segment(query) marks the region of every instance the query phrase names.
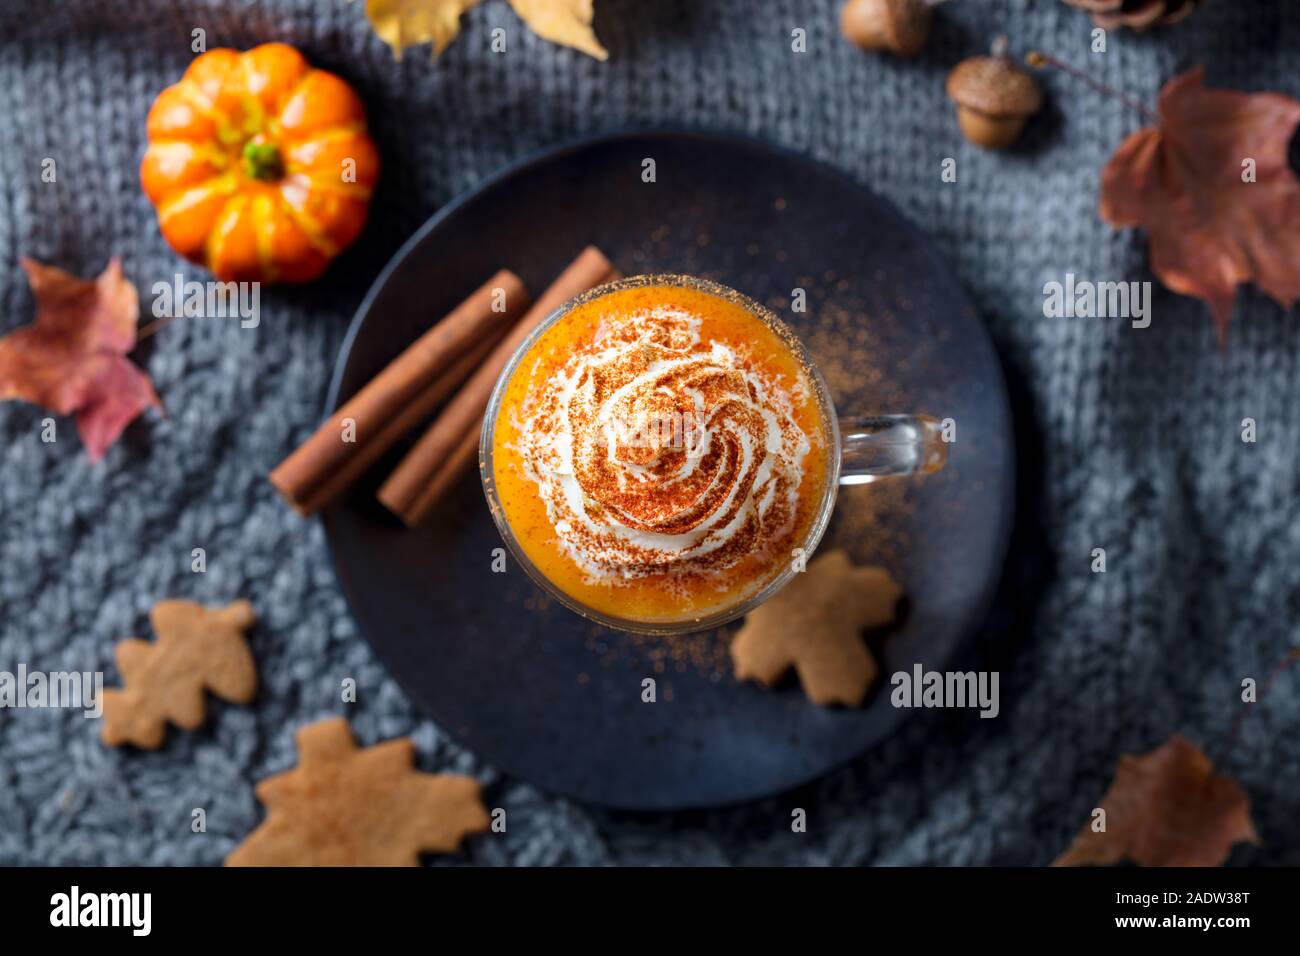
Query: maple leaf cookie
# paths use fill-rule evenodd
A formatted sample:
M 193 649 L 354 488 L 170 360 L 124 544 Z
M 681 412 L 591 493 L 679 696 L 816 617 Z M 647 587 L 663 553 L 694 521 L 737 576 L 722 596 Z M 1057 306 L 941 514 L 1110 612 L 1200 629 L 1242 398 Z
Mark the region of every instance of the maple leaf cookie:
M 106 689 L 103 694 L 102 740 L 111 747 L 127 743 L 153 750 L 163 743 L 168 722 L 190 731 L 201 725 L 206 715 L 205 691 L 233 703 L 250 704 L 257 689 L 257 672 L 243 633 L 256 622 L 256 615 L 248 601 L 237 601 L 223 608 L 207 608 L 190 600 L 163 600 L 151 609 L 150 622 L 159 639 L 154 643 L 132 637 L 119 643 L 114 656 L 125 686 L 121 689 Z
M 416 866 L 421 852 L 453 853 L 466 835 L 487 831 L 490 821 L 480 797 L 480 783 L 464 775 L 423 773 L 414 768 L 414 745 L 408 737 L 391 740 L 359 749 L 344 717 L 315 722 L 297 731 L 299 767 L 261 781 L 256 787 L 257 798 L 269 808 L 267 818 L 225 860 L 228 866 Z
M 768 687 L 775 685 L 793 666 L 808 697 L 819 705 L 859 706 L 878 673 L 878 666 L 862 638 L 862 631 L 892 623 L 902 589 L 883 568 L 854 566 L 844 550 L 832 550 L 810 564 L 781 591 L 747 616 L 730 647 L 735 676 L 740 680 L 754 679 Z

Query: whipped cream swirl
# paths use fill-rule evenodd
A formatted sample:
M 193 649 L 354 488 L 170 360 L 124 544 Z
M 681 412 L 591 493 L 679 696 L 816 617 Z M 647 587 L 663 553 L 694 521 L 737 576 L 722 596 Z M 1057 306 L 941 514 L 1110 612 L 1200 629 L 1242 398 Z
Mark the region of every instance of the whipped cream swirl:
M 607 322 L 546 382 L 535 384 L 534 398 L 519 415 L 519 450 L 528 476 L 535 482 L 562 547 L 591 578 L 605 581 L 667 571 L 717 573 L 782 539 L 795 524 L 802 462 L 811 444 L 793 417 L 791 388 L 806 389 L 805 384 L 764 380 L 724 343 L 700 341 L 700 319 L 678 309 L 656 308 Z

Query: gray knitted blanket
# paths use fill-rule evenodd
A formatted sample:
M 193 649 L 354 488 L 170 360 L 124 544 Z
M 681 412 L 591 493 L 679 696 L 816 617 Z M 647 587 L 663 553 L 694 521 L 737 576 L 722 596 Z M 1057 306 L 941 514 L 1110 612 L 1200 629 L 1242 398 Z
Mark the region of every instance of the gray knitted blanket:
M 1143 237 L 1113 230 L 1097 217 L 1099 169 L 1139 116 L 1058 74 L 1046 78 L 1051 103 L 1019 148 L 1001 156 L 977 151 L 960 140 L 942 85 L 947 68 L 1005 32 L 1019 49 L 1045 48 L 1147 103 L 1173 73 L 1203 61 L 1210 84 L 1300 95 L 1300 21 L 1286 3 L 1217 0 L 1179 26 L 1140 35 L 1113 33 L 1107 55 L 1090 54 L 1088 17 L 1053 0 L 966 0 L 943 7 L 928 51 L 909 63 L 862 53 L 838 37 L 838 0 L 597 0 L 596 28 L 612 57 L 603 64 L 528 34 L 503 0 L 487 0 L 465 18 L 461 37 L 435 65 L 418 49 L 399 64 L 345 0 L 69 0 L 56 4 L 0 1 L 0 332 L 31 320 L 32 301 L 16 261 L 23 254 L 91 276 L 115 253 L 143 291 L 178 269 L 137 181 L 148 104 L 191 60 L 191 30 L 204 28 L 210 47 L 285 40 L 358 86 L 386 164 L 367 233 L 324 279 L 302 289 L 264 289 L 258 330 L 199 320 L 171 325 L 138 354 L 168 408 L 138 421 L 99 466 L 89 466 L 67 420 L 55 444 L 41 442 L 39 410 L 0 403 L 0 669 L 97 670 L 116 683 L 111 647 L 125 635 L 150 636 L 145 615 L 156 598 L 250 599 L 265 621 L 252 640 L 264 686 L 255 707 L 215 706 L 209 726 L 149 753 L 104 748 L 96 724 L 69 710 L 0 710 L 0 864 L 216 864 L 261 818 L 254 782 L 295 764 L 292 730 L 338 709 L 339 676 L 354 676 L 361 692 L 347 713 L 362 743 L 411 733 L 423 768 L 471 772 L 486 782 L 488 805 L 509 808 L 509 832 L 472 842 L 458 859 L 478 863 L 1042 864 L 1056 856 L 1096 803 L 1120 753 L 1147 751 L 1178 730 L 1204 746 L 1248 791 L 1263 845 L 1237 849 L 1234 862 L 1299 863 L 1300 677 L 1288 671 L 1224 753 L 1244 677 L 1261 679 L 1295 642 L 1300 604 L 1300 319 L 1249 289 L 1240 297 L 1227 350 L 1218 351 L 1205 308 L 1157 287 L 1150 329 L 1108 319 L 1043 318 L 1043 284 L 1068 272 L 1095 280 L 1150 279 Z M 330 573 L 320 526 L 299 522 L 275 495 L 264 475 L 315 426 L 346 323 L 380 266 L 428 214 L 502 165 L 578 134 L 630 125 L 682 123 L 749 133 L 819 157 L 893 200 L 935 240 L 975 298 L 997 341 L 1016 395 L 1021 463 L 1020 523 L 1001 607 L 975 650 L 1001 677 L 1001 717 L 983 721 L 970 711 L 918 714 L 888 744 L 803 790 L 744 808 L 669 816 L 616 815 L 562 800 L 496 772 L 415 713 L 357 633 Z M 510 56 L 489 53 L 494 26 L 512 36 Z M 940 162 L 959 156 L 959 183 L 941 184 Z M 790 33 L 805 28 L 810 52 L 792 61 Z M 808 810 L 807 833 L 790 833 L 790 807 Z M 1108 573 L 1090 572 L 1092 549 L 1106 548 Z M 193 548 L 206 549 L 207 573 L 190 573 Z M 1258 442 L 1240 441 L 1244 417 L 1257 421 Z M 205 808 L 207 832 L 192 832 L 192 809 Z M 41 181 L 44 158 L 57 160 L 57 182 Z

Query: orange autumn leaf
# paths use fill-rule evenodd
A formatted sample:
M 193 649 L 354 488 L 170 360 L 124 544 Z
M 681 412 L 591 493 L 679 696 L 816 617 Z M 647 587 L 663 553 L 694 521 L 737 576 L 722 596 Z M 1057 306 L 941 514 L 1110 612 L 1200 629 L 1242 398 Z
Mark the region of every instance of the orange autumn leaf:
M 1113 782 L 1098 806 L 1105 811 L 1105 830 L 1094 831 L 1092 822 L 1084 825 L 1070 846 L 1052 865 L 1061 866 L 1113 864 L 1126 859 L 1143 866 L 1220 866 L 1226 860 L 1233 845 L 1240 842 L 1259 843 L 1249 810 L 1249 799 L 1240 786 L 1229 777 L 1215 773 L 1209 758 L 1193 743 L 1176 734 L 1165 743 L 1143 756 L 1124 755 L 1119 758 Z
M 0 338 L 0 400 L 21 399 L 62 415 L 76 413 L 78 429 L 90 461 L 97 462 L 131 422 L 146 408 L 160 404 L 149 377 L 125 357 L 136 345 L 138 300 L 135 288 L 122 274 L 120 261 L 114 258 L 96 280 L 83 280 L 59 269 L 25 258 L 21 260 L 36 302 L 36 321 Z
M 1102 173 L 1101 215 L 1118 227 L 1140 226 L 1148 232 L 1152 269 L 1164 285 L 1176 292 L 1201 298 L 1209 305 L 1221 342 L 1226 334 L 1238 284 L 1252 282 L 1284 306 L 1291 306 L 1300 296 L 1300 182 L 1288 163 L 1288 145 L 1300 122 L 1300 101 L 1282 94 L 1206 89 L 1203 68 L 1194 68 L 1167 82 L 1159 99 L 1160 125 L 1139 130 L 1122 143 Z

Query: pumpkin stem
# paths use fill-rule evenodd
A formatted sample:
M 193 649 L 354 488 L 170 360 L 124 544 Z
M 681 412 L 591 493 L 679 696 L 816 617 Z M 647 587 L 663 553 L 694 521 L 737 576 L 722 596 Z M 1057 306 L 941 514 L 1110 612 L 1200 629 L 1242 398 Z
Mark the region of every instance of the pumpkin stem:
M 243 168 L 246 175 L 256 180 L 269 181 L 282 177 L 284 172 L 282 157 L 279 149 L 275 144 L 250 142 L 245 145 L 243 152 Z

